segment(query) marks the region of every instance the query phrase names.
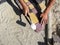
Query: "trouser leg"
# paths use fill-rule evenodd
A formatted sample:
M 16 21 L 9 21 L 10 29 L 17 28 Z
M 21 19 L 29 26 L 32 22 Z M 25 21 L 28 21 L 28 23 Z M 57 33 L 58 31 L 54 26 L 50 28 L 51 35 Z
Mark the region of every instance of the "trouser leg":
M 48 38 L 52 38 L 52 31 L 53 33 L 52 27 L 52 22 L 53 24 L 52 20 L 53 22 L 52 17 L 52 12 L 50 10 L 48 17 Z

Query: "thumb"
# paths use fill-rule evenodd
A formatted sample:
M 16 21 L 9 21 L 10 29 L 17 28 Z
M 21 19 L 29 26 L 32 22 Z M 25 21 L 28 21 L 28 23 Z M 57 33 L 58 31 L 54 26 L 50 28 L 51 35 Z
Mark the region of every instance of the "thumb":
M 42 13 L 40 17 L 44 16 L 43 15 Z

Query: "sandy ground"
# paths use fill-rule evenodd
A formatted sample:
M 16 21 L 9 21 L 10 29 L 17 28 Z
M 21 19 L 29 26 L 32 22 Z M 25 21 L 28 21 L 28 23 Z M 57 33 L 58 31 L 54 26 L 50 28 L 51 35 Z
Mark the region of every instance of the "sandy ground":
M 14 2 L 14 0 L 12 0 L 12 3 L 11 1 L 7 2 L 6 0 L 3 0 L 5 2 L 1 3 L 0 4 L 0 45 L 44 45 L 44 40 L 45 34 L 43 29 L 41 32 L 37 33 L 32 30 L 29 24 L 24 16 L 25 15 L 23 15 L 19 12 L 21 12 L 18 8 L 18 7 Z M 53 15 L 53 21 L 54 19 L 53 24 L 53 30 L 55 30 L 56 26 L 56 24 L 60 21 L 59 17 L 60 19 L 59 15 L 60 17 L 59 13 L 60 15 L 60 5 L 59 7 L 60 3 L 59 4 L 60 0 L 56 0 L 56 2 L 52 9 Z M 58 42 L 54 43 L 55 45 L 59 45 L 60 43 Z M 20 17 L 21 14 L 21 18 Z M 21 20 L 22 18 L 22 22 Z M 0 0 L 0 1 L 1 1 L 1 0 Z

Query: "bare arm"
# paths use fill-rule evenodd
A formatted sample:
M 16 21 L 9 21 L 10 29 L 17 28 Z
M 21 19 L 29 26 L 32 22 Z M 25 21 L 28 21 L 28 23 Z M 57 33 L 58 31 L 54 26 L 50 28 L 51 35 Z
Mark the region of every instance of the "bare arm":
M 46 7 L 45 13 L 47 13 L 48 14 L 51 8 L 55 2 L 55 0 L 48 0 L 50 1 L 47 8 Z
M 43 12 L 40 17 L 42 17 L 41 24 L 43 21 L 46 25 L 48 18 L 48 16 L 47 16 L 49 12 L 55 1 L 56 0 L 49 0 L 49 3 L 45 11 L 44 10 L 44 14 Z
M 19 0 L 20 4 L 22 5 L 25 16 L 27 16 L 27 13 L 29 13 L 29 9 L 27 5 L 25 4 L 24 0 Z

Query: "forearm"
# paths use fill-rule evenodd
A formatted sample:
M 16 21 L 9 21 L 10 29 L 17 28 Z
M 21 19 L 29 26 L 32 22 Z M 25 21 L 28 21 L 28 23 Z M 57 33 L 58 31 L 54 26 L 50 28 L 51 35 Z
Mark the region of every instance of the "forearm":
M 45 11 L 45 13 L 47 13 L 48 14 L 51 8 L 55 2 L 55 0 L 50 0 L 50 2 Z
M 25 0 L 19 0 L 19 1 L 23 8 L 26 6 L 27 6 L 24 1 Z

